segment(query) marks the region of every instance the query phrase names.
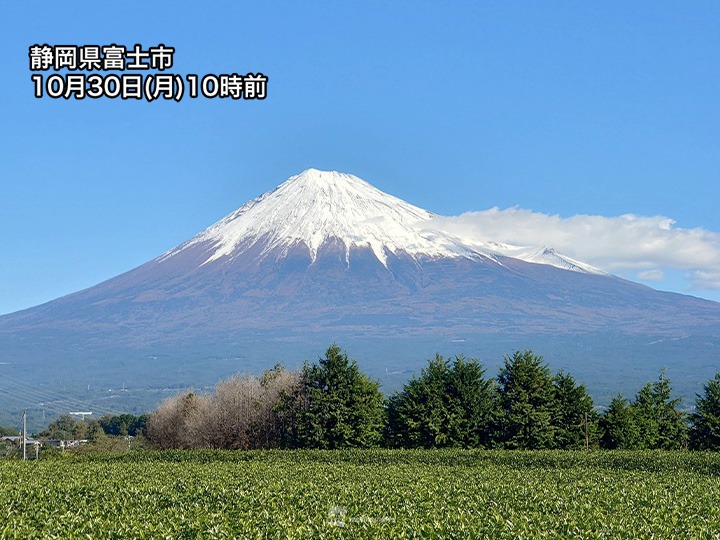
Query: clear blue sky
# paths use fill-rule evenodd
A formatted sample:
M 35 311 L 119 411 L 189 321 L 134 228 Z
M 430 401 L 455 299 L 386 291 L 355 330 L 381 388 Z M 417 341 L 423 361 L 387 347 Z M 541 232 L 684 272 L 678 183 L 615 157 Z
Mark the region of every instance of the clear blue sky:
M 617 272 L 634 280 L 639 271 L 655 273 L 648 285 L 685 292 L 690 272 L 703 271 L 710 277 L 691 294 L 720 300 L 714 276 L 720 219 L 720 2 L 187 2 L 5 2 L 0 8 L 2 75 L 0 90 L 0 314 L 28 307 L 95 284 L 149 260 L 195 234 L 249 200 L 308 167 L 352 172 L 393 195 L 440 214 L 455 216 L 467 211 L 514 207 L 566 218 L 581 214 L 615 217 L 628 213 L 672 218 L 677 228 L 710 233 L 698 246 L 700 262 L 696 265 L 663 259 Z M 270 78 L 265 101 L 183 99 L 180 103 L 34 98 L 27 48 L 34 45 L 165 45 L 175 47 L 173 74 L 263 73 Z

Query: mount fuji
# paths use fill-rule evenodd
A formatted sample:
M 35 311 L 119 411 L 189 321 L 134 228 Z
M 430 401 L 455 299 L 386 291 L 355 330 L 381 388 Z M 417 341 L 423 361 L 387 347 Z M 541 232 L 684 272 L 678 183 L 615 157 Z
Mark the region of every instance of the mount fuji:
M 480 356 L 489 368 L 515 348 L 533 348 L 557 368 L 566 368 L 598 394 L 634 390 L 623 385 L 654 378 L 662 365 L 680 388 L 693 391 L 716 370 L 720 356 L 720 304 L 684 295 L 661 292 L 619 278 L 543 246 L 514 246 L 476 238 L 460 238 L 437 227 L 434 214 L 383 192 L 353 175 L 309 169 L 245 205 L 189 240 L 141 266 L 95 286 L 33 308 L 0 317 L 0 348 L 4 371 L 17 379 L 111 390 L 123 382 L 128 388 L 143 389 L 209 385 L 232 372 L 264 370 L 280 359 L 293 368 L 337 341 L 389 390 L 399 385 L 436 352 Z

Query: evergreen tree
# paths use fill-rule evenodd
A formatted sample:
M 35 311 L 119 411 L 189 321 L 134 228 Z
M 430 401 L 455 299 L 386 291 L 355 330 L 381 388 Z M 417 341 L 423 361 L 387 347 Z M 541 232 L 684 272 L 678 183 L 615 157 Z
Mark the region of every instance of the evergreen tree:
M 457 356 L 454 360 L 447 388 L 449 396 L 448 406 L 450 419 L 449 426 L 449 439 L 452 444 L 467 447 L 487 447 L 491 444 L 492 425 L 495 415 L 496 395 L 494 382 L 484 378 L 485 371 L 477 359 L 466 359 L 462 356 Z
M 555 447 L 566 449 L 576 449 L 585 448 L 587 444 L 594 445 L 597 441 L 597 414 L 594 409 L 592 399 L 587 392 L 584 385 L 578 385 L 572 376 L 561 371 L 553 379 L 555 393 L 554 398 L 552 421 L 555 431 Z
M 427 367 L 423 369 L 419 378 L 414 377 L 404 385 L 403 390 L 392 395 L 387 404 L 388 417 L 386 437 L 389 446 L 413 448 L 430 448 L 444 445 L 447 435 L 443 427 L 447 422 L 447 411 L 444 405 L 446 385 L 448 378 L 448 362 L 437 354 L 435 359 L 429 361 Z
M 714 378 L 707 382 L 704 386 L 704 391 L 703 396 L 696 395 L 696 409 L 692 416 L 692 426 L 690 432 L 690 439 L 691 447 L 695 449 L 710 449 L 715 450 L 720 449 L 720 373 L 717 373 Z
M 542 363 L 542 358 L 528 350 L 523 352 L 517 351 L 511 357 L 505 356 L 503 366 L 498 373 L 499 393 L 499 405 L 497 426 L 499 441 L 505 448 L 539 449 L 552 447 L 555 442 L 555 427 L 553 423 L 553 415 L 555 391 L 549 368 Z
M 677 409 L 682 399 L 671 399 L 671 385 L 663 370 L 660 374 L 658 381 L 648 383 L 639 391 L 633 404 L 634 414 L 639 436 L 638 447 L 652 449 L 673 449 L 684 448 L 687 444 L 687 427 L 685 415 Z
M 302 373 L 300 387 L 301 406 L 294 424 L 294 444 L 302 447 L 335 449 L 333 448 L 367 447 L 375 446 L 380 442 L 384 421 L 383 397 L 379 390 L 379 383 L 368 378 L 358 367 L 355 361 L 350 361 L 346 353 L 342 353 L 338 345 L 334 344 L 327 350 L 325 358 L 312 365 L 306 363 Z
M 494 406 L 493 383 L 484 378 L 484 370 L 476 359 L 466 359 L 461 356 L 455 358 L 452 364 L 437 354 L 422 371 L 420 376 L 406 383 L 402 391 L 394 394 L 388 401 L 388 420 L 386 436 L 389 445 L 398 447 L 425 448 L 453 446 L 462 447 L 480 447 L 489 445 L 491 423 Z
M 634 415 L 634 410 L 625 398 L 620 395 L 618 395 L 613 398 L 609 407 L 604 413 L 600 420 L 600 428 L 602 432 L 601 443 L 601 448 L 612 449 L 632 449 L 638 447 L 640 437 Z
M 686 447 L 688 430 L 684 413 L 678 410 L 681 399 L 671 399 L 671 383 L 662 370 L 657 382 L 648 382 L 637 394 L 632 404 L 628 405 L 625 399 L 620 396 L 614 398 L 609 409 L 603 416 L 601 424 L 603 431 L 602 446 L 606 448 L 639 449 L 677 449 Z

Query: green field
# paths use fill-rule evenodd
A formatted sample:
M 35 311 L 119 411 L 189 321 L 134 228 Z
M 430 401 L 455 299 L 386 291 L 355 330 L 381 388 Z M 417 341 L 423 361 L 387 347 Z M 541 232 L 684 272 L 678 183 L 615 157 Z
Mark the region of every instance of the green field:
M 36 462 L 0 461 L 0 538 L 529 538 L 720 538 L 720 455 L 706 453 L 650 452 L 477 451 L 471 450 L 409 451 L 363 450 L 356 451 L 174 452 L 68 456 Z

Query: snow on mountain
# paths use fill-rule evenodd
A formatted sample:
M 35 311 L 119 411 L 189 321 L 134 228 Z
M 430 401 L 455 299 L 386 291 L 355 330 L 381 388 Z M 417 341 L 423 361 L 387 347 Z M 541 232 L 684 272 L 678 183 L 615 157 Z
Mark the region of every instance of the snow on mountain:
M 579 272 L 602 275 L 608 275 L 607 273 L 588 264 L 576 260 L 557 252 L 552 248 L 546 246 L 540 249 L 534 248 L 527 248 L 511 247 L 505 251 L 506 256 L 516 258 L 527 262 L 550 265 L 559 268 Z
M 386 266 L 387 252 L 396 253 L 401 249 L 411 255 L 424 255 L 432 257 L 477 256 L 476 250 L 463 245 L 452 236 L 438 231 L 423 231 L 417 225 L 435 216 L 431 213 L 385 193 L 353 175 L 310 169 L 291 177 L 277 188 L 247 203 L 231 214 L 162 257 L 169 257 L 196 244 L 208 242 L 214 247 L 205 264 L 226 257 L 234 257 L 247 250 L 256 242 L 262 240 L 264 254 L 278 249 L 286 250 L 298 243 L 306 244 L 313 261 L 321 245 L 328 239 L 337 238 L 344 243 L 347 257 L 351 247 L 369 247 L 380 261 Z
M 609 275 L 608 273 L 590 265 L 576 260 L 566 255 L 561 254 L 551 247 L 546 246 L 539 248 L 538 247 L 518 246 L 491 241 L 487 242 L 480 241 L 470 238 L 463 238 L 462 240 L 465 244 L 482 250 L 495 256 L 509 257 L 532 263 L 549 265 L 558 268 L 578 272 L 599 275 Z
M 338 239 L 344 244 L 348 265 L 351 248 L 369 248 L 383 265 L 387 267 L 387 255 L 402 251 L 414 257 L 484 258 L 501 264 L 497 256 L 509 257 L 584 273 L 604 274 L 600 270 L 557 253 L 550 248 L 532 248 L 513 246 L 469 238 L 460 238 L 431 224 L 434 214 L 381 191 L 356 176 L 332 171 L 320 171 L 312 168 L 290 178 L 276 188 L 251 201 L 188 241 L 158 258 L 161 262 L 197 244 L 212 246 L 203 265 L 226 257 L 232 260 L 257 244 L 261 246 L 261 256 L 272 253 L 284 254 L 299 244 L 307 247 L 312 261 L 316 259 L 319 249 L 327 240 Z

